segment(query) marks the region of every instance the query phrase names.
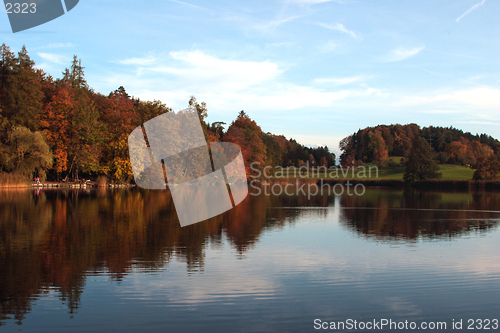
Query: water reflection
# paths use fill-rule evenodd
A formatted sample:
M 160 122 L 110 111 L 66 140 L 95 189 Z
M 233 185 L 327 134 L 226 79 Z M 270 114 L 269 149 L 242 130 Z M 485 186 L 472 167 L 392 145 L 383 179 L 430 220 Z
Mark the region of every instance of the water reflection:
M 423 192 L 410 189 L 397 191 L 380 189 L 376 190 L 369 189 L 363 197 L 350 196 L 343 197 L 341 201 L 344 217 L 340 222 L 356 231 L 356 233 L 382 240 L 404 240 L 453 238 L 472 232 L 484 232 L 493 227 L 497 227 L 500 220 L 500 194 L 481 192 L 476 193 L 456 192 Z
M 87 275 L 106 273 L 113 280 L 120 281 L 134 269 L 152 271 L 165 267 L 174 260 L 185 262 L 188 274 L 203 273 L 207 248 L 218 248 L 226 239 L 239 257 L 249 249 L 254 248 L 265 233 L 293 224 L 311 214 L 319 218 L 326 218 L 331 211 L 341 225 L 361 236 L 385 240 L 405 240 L 451 238 L 476 230 L 484 232 L 498 225 L 498 214 L 490 212 L 500 205 L 500 193 L 446 193 L 369 189 L 363 197 L 305 196 L 250 196 L 234 209 L 208 221 L 181 228 L 169 192 L 165 191 L 111 190 L 80 191 L 0 191 L 0 325 L 13 318 L 21 324 L 36 298 L 55 290 L 72 313 L 78 310 Z

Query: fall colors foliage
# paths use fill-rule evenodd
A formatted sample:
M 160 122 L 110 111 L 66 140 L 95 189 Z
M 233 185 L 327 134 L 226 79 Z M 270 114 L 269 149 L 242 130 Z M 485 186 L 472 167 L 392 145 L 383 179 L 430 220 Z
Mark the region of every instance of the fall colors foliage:
M 145 101 L 129 96 L 122 85 L 107 95 L 96 92 L 88 85 L 80 59 L 75 56 L 70 67 L 63 72 L 62 78 L 57 79 L 37 68 L 24 47 L 16 55 L 4 43 L 0 48 L 0 172 L 17 173 L 30 177 L 48 178 L 52 180 L 107 177 L 113 183 L 129 183 L 134 181 L 128 151 L 128 136 L 133 129 L 156 116 L 173 111 L 160 101 Z M 481 180 L 498 179 L 498 158 L 500 154 L 500 142 L 486 134 L 476 135 L 453 128 L 433 127 L 420 128 L 417 124 L 400 125 L 396 124 L 364 128 L 340 141 L 341 165 L 348 166 L 369 163 L 387 164 L 388 156 L 403 156 L 403 164 L 408 160 L 415 138 L 421 137 L 429 143 L 434 159 L 439 163 L 449 163 L 469 166 L 479 170 L 474 179 Z M 303 146 L 292 139 L 262 131 L 261 127 L 242 110 L 226 130 L 223 122 L 207 123 L 207 105 L 193 97 L 188 102 L 188 107 L 199 114 L 207 142 L 235 142 L 242 150 L 248 177 L 251 164 L 257 162 L 255 167 L 262 168 L 267 165 L 284 167 L 309 165 L 310 167 L 335 165 L 335 157 L 326 146 L 313 148 Z M 16 142 L 25 144 L 21 150 Z M 40 149 L 45 143 L 50 149 Z
M 421 128 L 415 124 L 404 125 L 396 124 L 394 125 L 380 125 L 363 129 L 341 140 L 339 145 L 342 152 L 340 159 L 341 164 L 345 166 L 354 165 L 361 165 L 365 163 L 376 163 L 382 165 L 387 165 L 388 156 L 403 156 L 402 164 L 414 169 L 418 175 L 413 174 L 410 178 L 415 180 L 422 179 L 421 171 L 426 168 L 428 172 L 423 172 L 436 177 L 436 172 L 435 162 L 442 164 L 447 163 L 468 166 L 477 170 L 474 180 L 494 180 L 499 178 L 496 164 L 500 153 L 500 142 L 487 134 L 475 135 L 452 127 L 446 128 L 433 126 Z M 416 148 L 421 153 L 412 153 Z M 418 165 L 411 165 L 416 161 L 420 161 Z M 418 141 L 418 149 L 413 145 Z
M 4 43 L 0 50 L 0 172 L 17 172 L 30 177 L 47 177 L 53 180 L 106 177 L 113 183 L 129 183 L 134 180 L 128 152 L 128 136 L 134 128 L 157 116 L 173 110 L 159 101 L 145 101 L 129 96 L 122 86 L 107 95 L 95 92 L 87 83 L 81 61 L 75 56 L 70 67 L 63 72 L 62 78 L 56 79 L 36 67 L 24 47 L 16 56 Z M 198 113 L 208 142 L 232 142 L 238 144 L 242 151 L 249 175 L 251 162 L 258 162 L 258 167 L 262 168 L 266 165 L 279 166 L 299 166 L 309 161 L 311 166 L 318 164 L 332 166 L 335 162 L 335 156 L 325 147 L 309 148 L 299 144 L 294 140 L 264 132 L 243 110 L 225 131 L 223 122 L 206 123 L 207 105 L 191 97 L 187 107 Z M 23 140 L 33 140 L 31 147 L 36 147 L 42 140 L 49 148 L 40 159 L 40 163 L 33 163 L 34 159 L 24 159 L 19 154 L 15 156 L 12 138 L 13 131 L 24 134 Z

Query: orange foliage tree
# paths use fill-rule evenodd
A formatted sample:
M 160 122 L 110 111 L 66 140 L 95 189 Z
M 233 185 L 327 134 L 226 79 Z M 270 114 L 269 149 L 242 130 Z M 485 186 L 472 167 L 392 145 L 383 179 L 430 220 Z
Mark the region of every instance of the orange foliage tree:
M 231 142 L 236 144 L 241 148 L 246 169 L 247 177 L 249 177 L 251 172 L 251 163 L 257 162 L 252 166 L 258 169 L 263 168 L 266 154 L 266 147 L 261 138 L 262 131 L 255 121 L 251 120 L 247 114 L 242 110 L 235 121 L 233 121 L 228 129 L 227 133 L 224 137 L 224 142 Z
M 70 117 L 75 105 L 73 92 L 70 86 L 63 84 L 59 84 L 54 92 L 53 96 L 50 97 L 50 101 L 45 106 L 42 115 L 40 123 L 43 132 L 46 137 L 48 142 L 52 149 L 55 161 L 54 167 L 58 175 L 68 169 L 68 147 L 70 143 L 69 137 L 70 127 Z

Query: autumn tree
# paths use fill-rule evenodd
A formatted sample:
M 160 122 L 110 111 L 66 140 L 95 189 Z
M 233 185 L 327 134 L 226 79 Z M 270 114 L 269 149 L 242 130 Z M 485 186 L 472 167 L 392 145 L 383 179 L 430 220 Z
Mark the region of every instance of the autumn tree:
M 232 142 L 238 145 L 242 151 L 248 178 L 250 174 L 250 165 L 255 162 L 254 166 L 258 168 L 263 168 L 265 163 L 266 155 L 266 147 L 261 137 L 262 131 L 260 127 L 243 111 L 241 111 L 236 120 L 232 122 L 224 138 L 224 142 Z
M 103 146 L 103 172 L 112 179 L 121 182 L 127 182 L 131 180 L 133 176 L 132 169 L 128 153 L 128 136 L 137 125 L 137 115 L 134 108 L 134 102 L 126 92 L 124 88 L 122 86 L 107 96 L 109 97 L 100 96 L 97 102 L 100 118 L 103 122 L 106 139 Z
M 434 157 L 434 152 L 427 141 L 418 135 L 413 141 L 412 147 L 406 164 L 406 170 L 403 177 L 404 181 L 411 183 L 420 180 L 435 178 L 439 178 L 441 174 L 437 172 L 439 167 Z
M 58 178 L 61 173 L 68 170 L 68 148 L 70 144 L 70 118 L 74 108 L 75 104 L 73 92 L 70 86 L 66 84 L 61 84 L 56 89 L 54 94 L 45 106 L 40 123 L 42 130 L 52 149 L 55 161 L 54 168 Z
M 372 151 L 372 157 L 373 155 L 372 161 L 376 161 L 377 162 L 382 163 L 386 161 L 388 156 L 388 151 L 386 147 L 385 141 L 380 131 L 376 130 L 368 132 L 369 142 L 369 147 Z
M 473 180 L 498 180 L 500 171 L 500 161 L 497 155 L 492 154 L 489 156 L 482 156 L 478 158 L 476 163 L 474 167 L 476 169 L 473 175 Z
M 322 156 L 320 160 L 319 165 L 322 167 L 328 167 L 328 162 L 326 157 L 324 156 Z

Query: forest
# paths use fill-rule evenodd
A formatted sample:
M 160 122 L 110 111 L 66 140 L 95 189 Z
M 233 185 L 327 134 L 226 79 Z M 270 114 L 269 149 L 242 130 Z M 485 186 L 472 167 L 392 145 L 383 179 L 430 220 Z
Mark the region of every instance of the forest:
M 487 134 L 476 135 L 451 127 L 436 127 L 432 126 L 421 128 L 415 123 L 404 125 L 397 124 L 391 125 L 379 125 L 375 127 L 367 127 L 341 140 L 339 145 L 341 152 L 340 161 L 343 166 L 362 165 L 366 163 L 375 163 L 382 166 L 390 166 L 389 157 L 394 156 L 402 157 L 401 164 L 407 167 L 415 167 L 417 163 L 434 169 L 428 172 L 432 176 L 426 178 L 436 178 L 437 164 L 454 164 L 466 166 L 475 169 L 474 180 L 493 180 L 497 178 L 500 171 L 500 142 Z
M 61 78 L 56 78 L 36 67 L 24 46 L 16 55 L 7 45 L 3 44 L 0 49 L 0 180 L 14 176 L 22 179 L 35 178 L 63 181 L 81 179 L 102 179 L 114 183 L 133 183 L 133 175 L 128 152 L 128 136 L 132 130 L 146 121 L 164 113 L 174 111 L 160 100 L 144 101 L 129 95 L 123 85 L 106 95 L 93 90 L 86 81 L 81 59 L 75 56 L 69 68 L 64 71 Z M 241 148 L 247 169 L 252 162 L 259 162 L 261 166 L 301 166 L 305 164 L 331 166 L 335 165 L 335 155 L 326 147 L 309 148 L 283 136 L 264 132 L 244 111 L 240 111 L 234 121 L 225 129 L 225 122 L 207 122 L 207 104 L 191 97 L 186 107 L 198 113 L 208 142 L 224 141 L 236 143 Z

